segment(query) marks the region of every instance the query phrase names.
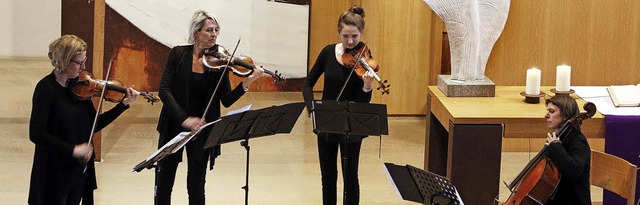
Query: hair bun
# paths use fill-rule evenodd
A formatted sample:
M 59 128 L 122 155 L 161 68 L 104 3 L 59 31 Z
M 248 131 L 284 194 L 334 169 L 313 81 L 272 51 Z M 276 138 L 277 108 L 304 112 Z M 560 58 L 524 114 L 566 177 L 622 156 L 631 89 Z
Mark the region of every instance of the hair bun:
M 363 8 L 359 6 L 353 6 L 348 10 L 351 12 L 359 15 L 363 18 L 365 17 L 365 13 Z

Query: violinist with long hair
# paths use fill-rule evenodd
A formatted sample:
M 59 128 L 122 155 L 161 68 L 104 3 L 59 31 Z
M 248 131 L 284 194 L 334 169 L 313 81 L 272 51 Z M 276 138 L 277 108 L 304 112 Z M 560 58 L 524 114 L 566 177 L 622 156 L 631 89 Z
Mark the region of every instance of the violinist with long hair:
M 224 73 L 219 71 L 208 71 L 204 66 L 203 61 L 205 49 L 218 50 L 216 42 L 220 31 L 219 22 L 205 11 L 200 10 L 195 12 L 191 20 L 189 32 L 189 45 L 176 46 L 171 49 L 168 58 L 161 80 L 159 88 L 159 96 L 163 103 L 157 128 L 160 135 L 158 143 L 158 149 L 164 145 L 181 132 L 195 130 L 207 122 L 213 121 L 220 117 L 220 104 L 229 107 L 248 91 L 249 85 L 263 74 L 262 68 L 255 68 L 253 73 L 232 90 L 228 72 Z M 182 160 L 182 150 L 186 148 L 187 160 L 187 190 L 189 197 L 189 205 L 205 204 L 205 182 L 207 163 L 210 159 L 210 168 L 213 168 L 214 160 L 220 153 L 220 146 L 209 149 L 203 149 L 210 129 L 205 129 L 193 140 L 187 143 L 186 147 L 166 157 L 159 161 L 156 170 L 154 198 L 155 204 L 170 204 L 172 190 L 178 165 Z M 219 80 L 222 81 L 205 116 L 206 120 L 202 118 L 211 97 Z
M 579 205 L 591 204 L 589 176 L 590 178 L 590 147 L 586 138 L 580 131 L 574 132 L 568 136 L 564 136 L 561 140 L 557 135 L 562 125 L 568 120 L 580 112 L 576 100 L 568 95 L 557 95 L 545 101 L 547 113 L 545 116 L 551 133 L 548 133 L 546 144 L 547 148 L 544 154 L 550 159 L 560 172 L 561 177 L 555 195 L 545 203 L 550 205 L 557 204 L 566 205 L 581 204 Z
M 311 112 L 311 105 L 314 98 L 312 89 L 321 75 L 324 74 L 324 89 L 322 95 L 322 100 L 337 100 L 341 101 L 370 102 L 373 77 L 371 73 L 364 74 L 362 79 L 355 74 L 349 75 L 353 70 L 342 62 L 342 55 L 352 49 L 357 49 L 365 45 L 360 41 L 364 27 L 364 9 L 358 6 L 354 6 L 340 16 L 338 20 L 337 29 L 340 39 L 340 43 L 327 45 L 323 48 L 303 84 L 303 96 L 309 112 Z M 358 204 L 360 192 L 358 177 L 358 170 L 359 156 L 362 140 L 365 136 L 351 135 L 347 136 L 339 134 L 317 133 L 318 150 L 321 174 L 323 204 L 336 204 L 337 198 L 337 154 L 339 149 L 342 157 L 346 159 L 342 170 L 344 178 L 344 204 Z M 337 99 L 343 85 L 348 80 L 339 99 Z
M 89 140 L 93 126 L 96 110 L 91 100 L 82 100 L 73 95 L 70 89 L 70 80 L 78 78 L 81 71 L 85 69 L 87 45 L 83 40 L 74 35 L 65 35 L 50 43 L 48 55 L 54 70 L 37 83 L 34 93 L 29 129 L 30 140 L 35 144 L 35 150 L 30 185 L 28 203 L 34 205 L 64 205 L 79 204 L 82 199 L 82 204 L 93 204 L 93 190 L 97 188 L 94 161 L 93 148 Z M 112 109 L 99 115 L 95 128 L 96 132 L 107 126 L 129 107 L 129 104 L 136 100 L 139 93 L 132 88 L 127 88 L 124 98 Z

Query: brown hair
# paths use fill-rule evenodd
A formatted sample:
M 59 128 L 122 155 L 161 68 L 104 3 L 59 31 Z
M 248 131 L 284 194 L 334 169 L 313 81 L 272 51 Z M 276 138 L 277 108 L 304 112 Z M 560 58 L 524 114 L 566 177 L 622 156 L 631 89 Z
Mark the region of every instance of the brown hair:
M 341 14 L 338 20 L 338 23 L 337 28 L 339 33 L 342 29 L 343 28 L 343 24 L 345 25 L 349 25 L 356 26 L 361 33 L 364 29 L 365 24 L 364 17 L 365 15 L 364 10 L 362 7 L 353 5 L 348 11 L 347 11 Z
M 548 99 L 545 100 L 545 105 L 547 105 L 550 103 L 558 107 L 559 108 L 561 113 L 565 119 L 563 122 L 571 118 L 579 113 L 579 109 L 577 103 L 574 98 L 573 98 L 568 95 L 556 95 Z
M 71 61 L 75 56 L 81 54 L 87 50 L 87 45 L 84 40 L 74 35 L 64 35 L 59 38 L 55 40 L 49 45 L 49 49 L 48 56 L 50 60 L 52 65 L 55 67 L 55 71 L 60 73 L 64 72 Z

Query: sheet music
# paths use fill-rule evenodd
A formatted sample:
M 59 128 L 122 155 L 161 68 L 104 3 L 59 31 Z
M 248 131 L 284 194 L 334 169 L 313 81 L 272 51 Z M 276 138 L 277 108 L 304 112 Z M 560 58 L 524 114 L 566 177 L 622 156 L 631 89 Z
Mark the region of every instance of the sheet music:
M 180 144 L 174 148 L 175 149 L 171 151 L 172 154 L 176 152 L 181 148 L 185 146 L 186 144 L 187 143 L 202 130 L 207 127 L 221 120 L 219 119 L 212 122 L 207 123 L 196 130 L 191 132 L 182 132 L 177 135 L 174 139 L 179 137 L 180 135 L 184 139 L 185 137 L 189 139 L 178 141 Z
M 611 99 L 607 90 L 607 86 L 572 86 L 571 88 L 575 90 L 575 94 L 577 95 L 585 101 L 591 102 L 595 104 L 597 108 L 597 111 L 604 115 L 609 115 L 632 116 L 640 116 L 640 107 L 615 107 Z
M 194 131 L 190 132 L 182 132 L 177 135 L 159 149 L 148 157 L 147 160 L 150 160 L 156 156 L 163 152 L 167 152 L 170 146 L 175 146 L 174 149 L 170 150 L 171 153 L 174 153 L 180 149 L 203 129 L 221 120 L 219 118 L 218 120 L 211 122 L 208 123 L 202 126 L 198 129 Z M 178 144 L 178 146 L 174 145 Z
M 249 104 L 249 105 L 243 107 L 236 110 L 234 110 L 227 112 L 227 114 L 223 116 L 235 115 L 234 114 L 245 112 L 249 110 L 250 110 L 250 109 L 252 105 L 253 104 Z

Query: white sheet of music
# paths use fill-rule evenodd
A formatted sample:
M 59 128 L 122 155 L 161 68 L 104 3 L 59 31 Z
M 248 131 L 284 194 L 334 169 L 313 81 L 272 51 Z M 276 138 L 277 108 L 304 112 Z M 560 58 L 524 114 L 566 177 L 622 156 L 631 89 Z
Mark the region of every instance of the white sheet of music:
M 177 135 L 155 152 L 148 157 L 147 160 L 150 160 L 162 152 L 166 152 L 168 148 L 177 144 L 170 152 L 174 153 L 183 147 L 195 136 L 202 130 L 207 127 L 212 125 L 221 120 L 219 119 L 215 120 L 215 121 L 207 123 L 200 127 L 196 130 L 189 132 L 182 132 Z M 239 113 L 249 111 L 252 105 L 253 104 L 248 105 L 243 107 L 235 110 L 229 111 L 225 116 Z

